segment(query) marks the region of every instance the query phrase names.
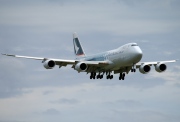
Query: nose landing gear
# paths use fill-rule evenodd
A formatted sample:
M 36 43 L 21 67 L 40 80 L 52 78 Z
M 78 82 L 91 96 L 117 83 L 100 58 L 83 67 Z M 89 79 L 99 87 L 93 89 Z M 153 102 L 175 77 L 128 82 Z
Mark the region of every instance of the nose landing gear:
M 135 65 L 133 65 L 131 71 L 132 72 L 136 72 Z

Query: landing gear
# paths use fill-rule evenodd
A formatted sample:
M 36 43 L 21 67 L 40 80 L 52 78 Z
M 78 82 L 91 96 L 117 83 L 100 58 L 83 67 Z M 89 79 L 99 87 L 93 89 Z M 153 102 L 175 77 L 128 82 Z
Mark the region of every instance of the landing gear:
M 97 76 L 95 72 L 91 72 L 90 79 L 102 79 L 103 78 L 104 72 L 101 74 L 100 72 Z M 113 75 L 111 75 L 111 72 L 106 72 L 106 78 L 109 79 L 113 79 Z
M 105 73 L 101 74 L 99 73 L 97 76 L 95 72 L 91 72 L 90 79 L 97 79 L 95 78 L 100 79 L 102 79 L 103 78 L 103 74 Z
M 90 79 L 95 79 L 96 75 L 96 73 L 95 72 L 91 72 Z
M 131 72 L 136 72 L 136 69 L 131 69 Z
M 108 72 L 106 78 L 109 79 L 113 79 L 113 75 L 110 74 L 110 72 Z
M 125 78 L 125 73 L 120 73 L 119 80 L 124 80 Z
M 102 79 L 103 77 L 103 75 L 98 74 L 97 77 L 97 79 Z
M 113 75 L 107 75 L 106 78 L 109 79 L 113 79 Z
M 133 65 L 131 71 L 132 72 L 136 72 L 135 65 Z

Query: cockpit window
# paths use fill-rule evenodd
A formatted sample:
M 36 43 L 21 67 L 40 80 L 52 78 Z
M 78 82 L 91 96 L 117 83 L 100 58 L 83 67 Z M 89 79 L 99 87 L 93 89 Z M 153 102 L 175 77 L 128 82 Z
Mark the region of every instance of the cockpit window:
M 137 44 L 133 44 L 130 46 L 139 46 Z

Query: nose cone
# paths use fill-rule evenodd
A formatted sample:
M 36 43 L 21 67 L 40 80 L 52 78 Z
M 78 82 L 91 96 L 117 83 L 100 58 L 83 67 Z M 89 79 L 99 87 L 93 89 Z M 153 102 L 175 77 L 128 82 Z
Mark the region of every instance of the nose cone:
M 141 49 L 139 48 L 137 48 L 136 53 L 138 54 L 136 54 L 139 58 L 143 58 L 142 57 L 143 54 Z
M 143 55 L 142 50 L 137 46 L 135 49 L 135 53 L 134 51 L 135 57 L 135 61 L 136 63 L 140 61 Z

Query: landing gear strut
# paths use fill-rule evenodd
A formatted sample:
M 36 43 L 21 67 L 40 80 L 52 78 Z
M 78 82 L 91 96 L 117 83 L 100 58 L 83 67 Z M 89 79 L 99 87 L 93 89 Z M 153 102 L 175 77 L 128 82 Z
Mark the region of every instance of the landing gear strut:
M 132 72 L 136 72 L 135 65 L 133 65 L 131 71 Z
M 124 80 L 125 78 L 125 73 L 120 73 L 119 80 Z

